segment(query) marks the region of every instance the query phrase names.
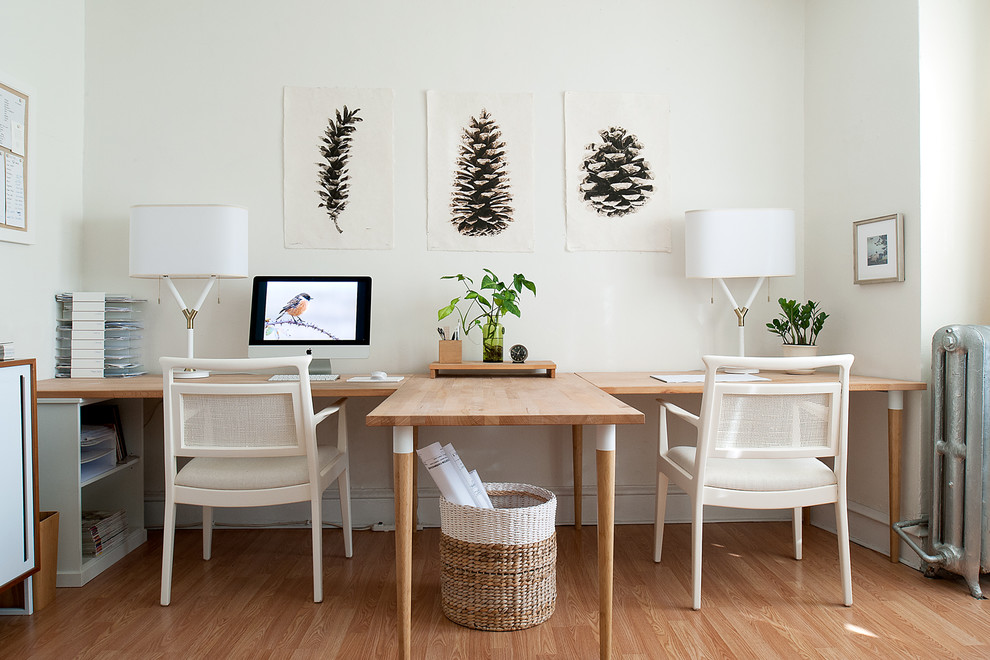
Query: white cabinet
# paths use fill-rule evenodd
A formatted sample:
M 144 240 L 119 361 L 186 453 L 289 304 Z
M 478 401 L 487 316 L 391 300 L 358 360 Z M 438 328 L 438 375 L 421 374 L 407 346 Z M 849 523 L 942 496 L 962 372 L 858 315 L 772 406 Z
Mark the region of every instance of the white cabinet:
M 38 507 L 36 445 L 34 429 L 34 394 L 36 387 L 34 360 L 0 362 L 0 531 L 0 589 L 23 579 L 37 570 L 37 515 Z
M 80 443 L 81 424 L 80 419 L 83 406 L 109 401 L 105 399 L 66 398 L 62 399 L 45 398 L 38 401 L 40 496 L 42 509 L 60 511 L 57 587 L 82 586 L 131 551 L 145 542 L 143 468 L 141 461 L 143 450 L 143 399 L 116 399 L 112 401 L 118 408 L 129 455 L 127 459 L 91 477 L 85 471 Z M 83 555 L 81 528 L 82 511 L 98 510 L 113 511 L 125 509 L 128 526 L 126 541 L 97 557 Z

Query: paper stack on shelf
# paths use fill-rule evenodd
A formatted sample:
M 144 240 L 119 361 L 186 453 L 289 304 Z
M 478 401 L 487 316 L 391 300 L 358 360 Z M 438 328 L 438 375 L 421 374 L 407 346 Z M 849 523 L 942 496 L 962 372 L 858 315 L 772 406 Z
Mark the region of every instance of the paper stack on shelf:
M 145 372 L 140 358 L 139 343 L 142 326 L 135 303 L 142 303 L 147 301 L 120 294 L 105 294 L 101 292 L 74 292 L 56 294 L 56 300 L 60 305 L 57 330 L 56 355 L 56 377 L 112 377 L 141 375 Z
M 84 511 L 81 518 L 82 546 L 83 554 L 95 557 L 107 552 L 126 541 L 127 531 L 126 513 L 123 509 L 114 512 L 100 511 Z
M 438 442 L 416 451 L 445 499 L 452 503 L 475 507 L 492 509 L 493 507 L 486 490 L 476 470 L 468 471 L 451 444 L 441 447 Z
M 80 481 L 85 482 L 113 468 L 117 463 L 117 453 L 118 435 L 113 425 L 95 424 L 82 424 L 80 428 Z

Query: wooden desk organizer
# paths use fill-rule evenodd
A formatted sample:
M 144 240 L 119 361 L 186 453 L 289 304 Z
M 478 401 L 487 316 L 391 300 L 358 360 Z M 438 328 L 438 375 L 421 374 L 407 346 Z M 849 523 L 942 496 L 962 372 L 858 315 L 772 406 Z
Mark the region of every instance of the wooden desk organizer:
M 458 364 L 462 362 L 462 340 L 440 340 L 438 344 L 439 345 L 438 354 L 438 362 L 442 364 Z

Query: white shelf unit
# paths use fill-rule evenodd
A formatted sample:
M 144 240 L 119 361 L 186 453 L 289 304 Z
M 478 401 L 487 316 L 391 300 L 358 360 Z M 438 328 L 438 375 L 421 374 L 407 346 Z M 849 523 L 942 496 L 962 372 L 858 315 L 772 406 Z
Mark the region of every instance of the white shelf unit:
M 147 540 L 144 518 L 143 453 L 143 399 L 97 399 L 64 398 L 63 399 L 38 399 L 39 464 L 40 500 L 42 509 L 60 511 L 57 587 L 78 587 L 84 585 Z M 118 406 L 129 456 L 125 461 L 93 476 L 84 475 L 80 443 L 81 411 L 84 406 L 109 401 Z M 84 556 L 82 552 L 81 520 L 83 510 L 113 510 L 126 510 L 128 529 L 125 543 L 96 557 Z

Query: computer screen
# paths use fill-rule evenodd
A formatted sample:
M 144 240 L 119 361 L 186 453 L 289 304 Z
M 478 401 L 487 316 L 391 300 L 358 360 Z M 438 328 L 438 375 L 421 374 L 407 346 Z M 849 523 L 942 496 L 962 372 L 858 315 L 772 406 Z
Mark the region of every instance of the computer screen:
M 255 357 L 312 354 L 314 361 L 338 358 L 365 358 L 370 357 L 371 278 L 366 276 L 256 276 L 253 283 L 249 338 L 249 355 Z M 321 364 L 311 368 L 311 372 L 325 371 L 330 365 Z

